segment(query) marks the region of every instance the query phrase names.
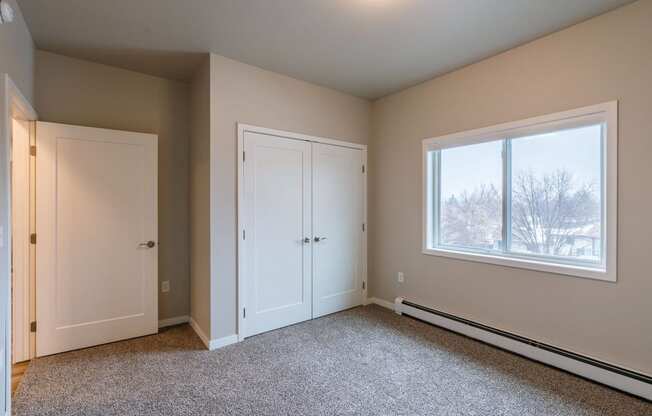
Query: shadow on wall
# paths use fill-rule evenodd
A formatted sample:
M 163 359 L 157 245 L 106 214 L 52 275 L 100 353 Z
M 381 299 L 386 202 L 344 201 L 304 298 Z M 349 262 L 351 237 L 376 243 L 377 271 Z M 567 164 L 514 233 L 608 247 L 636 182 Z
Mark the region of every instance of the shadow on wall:
M 187 82 L 191 81 L 200 66 L 208 58 L 208 53 L 159 50 L 153 50 L 126 48 L 67 47 L 63 48 L 57 47 L 55 53 L 102 64 L 178 81 Z M 47 47 L 42 49 L 48 51 Z

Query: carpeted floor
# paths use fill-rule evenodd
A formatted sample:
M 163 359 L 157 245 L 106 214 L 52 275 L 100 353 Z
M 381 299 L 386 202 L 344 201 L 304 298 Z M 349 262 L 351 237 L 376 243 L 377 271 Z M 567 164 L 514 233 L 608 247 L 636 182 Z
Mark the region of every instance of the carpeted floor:
M 250 338 L 243 342 L 212 352 L 207 351 L 189 326 L 177 326 L 156 335 L 35 360 L 30 366 L 14 398 L 14 415 L 418 415 L 512 415 L 516 416 L 591 415 L 652 415 L 652 404 L 412 319 L 398 316 L 375 305 L 351 310 Z

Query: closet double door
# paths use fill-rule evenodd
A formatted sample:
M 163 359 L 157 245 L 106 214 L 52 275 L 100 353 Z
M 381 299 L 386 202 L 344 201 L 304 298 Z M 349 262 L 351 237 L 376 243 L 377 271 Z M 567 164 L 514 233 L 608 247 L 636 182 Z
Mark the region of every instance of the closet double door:
M 243 136 L 244 148 L 242 203 L 244 219 L 242 226 L 241 288 L 244 292 L 243 306 L 243 336 L 249 336 L 300 322 L 360 305 L 363 297 L 364 175 L 362 149 L 318 143 L 246 131 Z

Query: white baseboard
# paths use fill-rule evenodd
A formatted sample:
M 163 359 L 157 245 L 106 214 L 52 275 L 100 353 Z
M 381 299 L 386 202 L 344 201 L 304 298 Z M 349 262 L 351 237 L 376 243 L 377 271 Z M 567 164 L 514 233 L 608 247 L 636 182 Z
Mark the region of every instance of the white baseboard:
M 184 316 L 180 316 L 159 320 L 158 325 L 159 328 L 162 328 L 181 324 L 188 323 L 190 319 L 190 317 L 185 315 Z
M 402 298 L 396 298 L 396 313 L 403 313 L 433 324 L 504 349 L 539 362 L 547 364 L 581 376 L 646 399 L 652 401 L 652 385 L 645 382 L 574 358 L 532 345 L 449 318 L 404 304 Z
M 226 337 L 215 339 L 210 340 L 209 338 L 203 331 L 194 319 L 191 316 L 189 320 L 190 325 L 197 334 L 204 344 L 208 350 L 215 350 L 235 343 L 239 342 L 237 334 L 231 335 Z
M 378 298 L 373 297 L 369 298 L 366 298 L 364 304 L 367 305 L 371 304 L 375 304 L 380 306 L 391 310 L 395 310 L 395 306 L 394 303 Z
M 236 334 L 217 339 L 214 339 L 209 342 L 209 350 L 214 350 L 225 347 L 232 344 L 239 342 L 238 337 Z

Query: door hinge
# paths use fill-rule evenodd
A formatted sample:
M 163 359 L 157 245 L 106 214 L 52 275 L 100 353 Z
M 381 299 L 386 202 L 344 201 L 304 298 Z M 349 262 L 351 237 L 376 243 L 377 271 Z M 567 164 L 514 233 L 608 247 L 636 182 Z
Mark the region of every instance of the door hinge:
M 364 222 L 362 225 L 362 231 L 365 232 L 366 226 Z
M 362 173 L 365 173 L 365 165 L 362 165 Z
M 245 162 L 246 158 L 246 152 L 243 151 L 243 162 Z
M 32 156 L 36 156 L 37 150 L 36 151 L 36 147 L 35 145 L 31 145 L 30 148 L 30 155 Z
M 244 241 L 246 238 L 246 233 L 244 229 L 242 232 L 242 237 Z
M 246 318 L 246 308 L 243 308 L 243 318 Z
M 362 289 L 365 290 L 366 288 L 366 282 L 363 281 L 362 284 Z
M 32 244 L 36 244 L 37 240 L 37 236 L 36 233 L 32 233 L 31 235 L 30 233 L 30 243 Z
M 30 321 L 30 332 L 34 332 L 34 334 L 37 330 L 37 323 L 36 321 L 32 321 L 31 323 Z

